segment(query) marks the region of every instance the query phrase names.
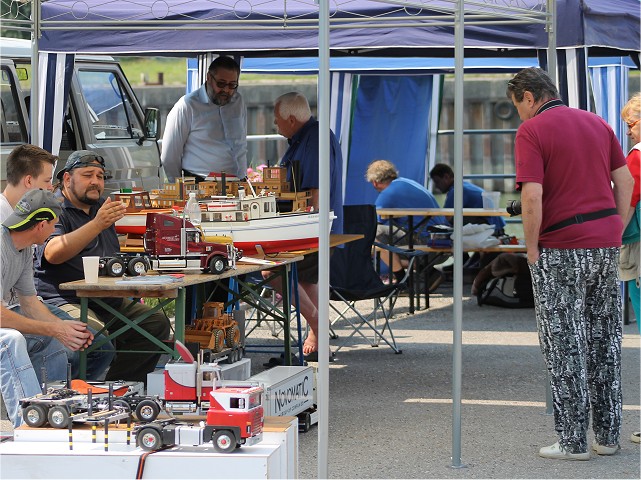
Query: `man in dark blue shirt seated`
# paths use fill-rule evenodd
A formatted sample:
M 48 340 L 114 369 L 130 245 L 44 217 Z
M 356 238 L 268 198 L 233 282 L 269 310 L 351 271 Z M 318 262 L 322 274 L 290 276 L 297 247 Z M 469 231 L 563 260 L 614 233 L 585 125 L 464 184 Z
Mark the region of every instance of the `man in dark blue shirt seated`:
M 73 290 L 60 290 L 60 283 L 84 279 L 83 256 L 110 257 L 121 250 L 114 225 L 125 214 L 125 206 L 108 198 L 103 200 L 105 163 L 102 157 L 91 151 L 84 150 L 72 153 L 58 176 L 60 190 L 55 193 L 62 202 L 62 211 L 54 232 L 36 251 L 35 280 L 38 293 L 47 302 L 58 306 L 76 318 L 80 316 L 78 298 Z M 146 375 L 154 370 L 160 355 L 157 347 L 134 329 L 129 329 L 115 339 L 116 349 L 151 352 L 143 353 L 118 352 L 106 376 L 106 380 L 126 380 L 146 382 Z M 156 312 L 137 323 L 156 338 L 164 340 L 168 338 L 170 331 L 169 319 L 161 312 Z M 121 313 L 125 312 L 129 318 L 138 317 L 151 308 L 139 302 L 131 306 L 129 300 L 118 298 L 104 298 L 103 301 Z M 95 320 L 105 324 L 111 319 L 112 315 L 102 308 L 94 307 L 91 313 Z M 113 330 L 124 326 L 124 322 L 117 320 Z
M 430 176 L 434 184 L 441 192 L 446 194 L 446 197 L 443 208 L 454 208 L 454 173 L 451 167 L 445 164 L 439 163 L 434 166 L 430 172 Z M 484 189 L 467 181 L 463 181 L 463 208 L 483 208 L 483 201 L 482 197 Z M 502 217 L 494 216 L 486 217 L 464 217 L 463 223 L 486 223 L 495 226 L 495 235 L 502 235 L 505 227 L 506 223 Z
M 289 92 L 277 98 L 274 107 L 274 121 L 279 133 L 288 139 L 289 147 L 282 159 L 280 165 L 287 168 L 287 179 L 293 182 L 297 189 L 311 191 L 311 204 L 317 212 L 319 208 L 319 157 L 318 153 L 320 136 L 318 121 L 313 117 L 306 97 L 298 92 Z M 318 345 L 317 335 L 318 325 L 318 254 L 306 255 L 304 260 L 298 263 L 299 304 L 300 312 L 308 323 L 310 330 L 303 346 L 303 352 L 306 356 L 317 351 Z M 343 232 L 342 215 L 343 208 L 342 193 L 342 155 L 339 143 L 334 133 L 330 130 L 328 139 L 330 148 L 330 209 L 335 216 L 331 228 L 331 233 L 339 234 Z M 273 284 L 274 288 L 278 289 L 279 285 Z

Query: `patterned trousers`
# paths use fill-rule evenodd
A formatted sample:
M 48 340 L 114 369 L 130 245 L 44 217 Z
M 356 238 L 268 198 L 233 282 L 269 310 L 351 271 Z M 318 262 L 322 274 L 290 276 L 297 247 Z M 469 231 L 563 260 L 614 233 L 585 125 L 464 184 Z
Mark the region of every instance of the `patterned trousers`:
M 602 445 L 615 445 L 619 443 L 622 409 L 621 372 L 621 352 L 622 330 L 621 299 L 617 267 L 619 255 L 619 248 L 573 249 L 551 249 L 543 248 L 536 264 L 530 264 L 540 345 L 550 377 L 555 425 L 561 446 L 573 453 L 588 452 L 587 434 L 591 410 L 595 440 Z

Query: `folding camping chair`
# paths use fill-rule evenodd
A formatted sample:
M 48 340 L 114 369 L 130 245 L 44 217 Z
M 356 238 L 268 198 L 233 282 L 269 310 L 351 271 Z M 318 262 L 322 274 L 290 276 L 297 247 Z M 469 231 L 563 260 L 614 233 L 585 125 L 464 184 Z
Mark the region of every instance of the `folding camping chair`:
M 343 247 L 335 249 L 330 261 L 330 300 L 343 303 L 338 305 L 330 302 L 330 306 L 339 316 L 331 322 L 330 329 L 334 332 L 334 327 L 339 320 L 344 320 L 354 329 L 336 350 L 340 350 L 349 339 L 358 334 L 376 348 L 382 340 L 398 354 L 403 353 L 397 346 L 389 321 L 393 313 L 393 309 L 399 294 L 406 289 L 410 272 L 415 258 L 425 253 L 376 243 L 377 217 L 375 205 L 344 205 L 343 214 L 344 234 L 364 234 L 363 239 L 347 243 Z M 382 282 L 379 275 L 375 270 L 371 250 L 374 245 L 410 258 L 405 277 L 400 282 L 387 285 Z M 374 310 L 365 316 L 358 309 L 356 303 L 363 300 L 374 300 Z M 368 328 L 372 331 L 370 337 L 364 333 Z M 350 312 L 355 314 L 356 318 L 346 315 Z

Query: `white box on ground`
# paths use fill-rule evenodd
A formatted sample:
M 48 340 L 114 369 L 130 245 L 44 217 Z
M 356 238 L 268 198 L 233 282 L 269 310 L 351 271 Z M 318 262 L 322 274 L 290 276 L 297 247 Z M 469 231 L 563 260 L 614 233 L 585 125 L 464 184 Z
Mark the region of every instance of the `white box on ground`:
M 251 377 L 251 381 L 259 382 L 265 390 L 263 404 L 266 416 L 295 416 L 306 410 L 315 408 L 315 380 L 314 369 L 309 366 L 277 366 Z
M 111 445 L 108 452 L 104 452 L 104 446 L 99 443 L 76 443 L 72 452 L 65 442 L 5 442 L 0 447 L 2 458 L 2 478 L 88 479 L 91 472 L 98 472 L 98 478 L 136 478 L 139 459 L 145 452 L 141 449 L 121 444 Z M 288 478 L 288 472 L 280 470 L 284 463 L 282 457 L 282 446 L 275 443 L 269 444 L 260 444 L 249 447 L 243 447 L 232 454 L 223 454 L 215 452 L 212 446 L 184 447 L 175 447 L 155 453 L 147 457 L 144 467 L 144 478 L 165 479 L 198 478 L 205 476 L 209 479 L 258 478 Z
M 0 443 L 0 455 L 2 459 L 2 478 L 88 478 L 88 472 L 99 472 L 98 478 L 135 478 L 140 457 L 146 452 L 136 447 L 133 435 L 131 446 L 124 443 L 125 431 L 111 427 L 109 435 L 109 451 L 104 451 L 104 428 L 98 427 L 96 443 L 92 443 L 90 427 L 80 426 L 73 431 L 73 450 L 69 450 L 68 433 L 67 429 L 35 428 L 23 426 L 16 429 L 14 441 Z M 201 478 L 205 472 L 205 478 L 298 478 L 298 431 L 296 419 L 289 417 L 265 417 L 263 440 L 254 446 L 243 446 L 231 454 L 216 453 L 211 444 L 194 447 L 175 447 L 150 455 L 145 462 L 144 478 Z

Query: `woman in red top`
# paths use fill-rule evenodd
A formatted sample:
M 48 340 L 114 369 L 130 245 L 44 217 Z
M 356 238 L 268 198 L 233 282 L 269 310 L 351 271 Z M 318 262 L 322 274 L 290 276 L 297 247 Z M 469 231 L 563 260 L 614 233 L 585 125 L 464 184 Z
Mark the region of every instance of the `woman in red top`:
M 626 281 L 630 298 L 637 321 L 640 333 L 641 329 L 639 275 L 641 271 L 639 264 L 639 228 L 633 224 L 639 221 L 639 209 L 641 177 L 640 173 L 641 151 L 641 92 L 632 96 L 623 108 L 621 115 L 628 127 L 627 134 L 631 139 L 633 146 L 625 159 L 635 182 L 631 202 L 631 207 L 624 221 L 627 233 L 632 231 L 636 232 L 635 238 L 625 238 L 631 236 L 624 233 L 624 240 L 620 259 L 625 262 L 626 256 L 626 249 L 633 249 L 636 241 L 636 249 L 628 255 L 632 261 L 631 265 L 624 269 L 620 270 L 621 278 Z
M 631 202 L 631 207 L 625 220 L 626 229 L 634 221 L 640 222 L 639 215 L 639 203 L 641 195 L 641 170 L 641 91 L 632 97 L 623 108 L 621 115 L 628 127 L 627 134 L 631 139 L 633 146 L 626 158 L 627 164 L 635 182 Z M 627 288 L 636 318 L 638 328 L 641 334 L 641 326 L 640 305 L 641 295 L 639 285 L 639 278 L 641 271 L 639 264 L 639 235 L 637 228 L 636 245 L 636 251 L 632 247 L 635 243 L 629 244 L 625 243 L 625 232 L 621 255 L 621 261 L 628 252 L 632 263 L 636 262 L 636 274 L 627 276 L 620 268 L 620 274 L 627 282 Z M 631 440 L 639 444 L 641 437 L 641 431 L 632 433 Z

